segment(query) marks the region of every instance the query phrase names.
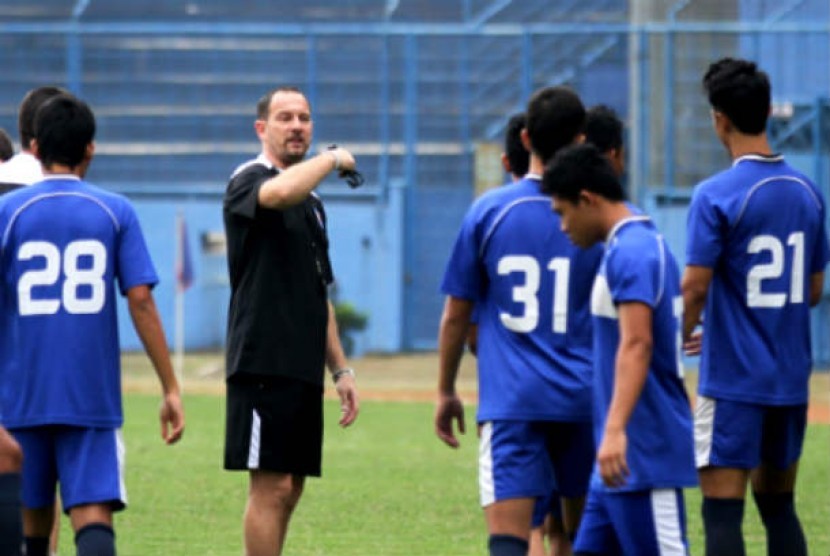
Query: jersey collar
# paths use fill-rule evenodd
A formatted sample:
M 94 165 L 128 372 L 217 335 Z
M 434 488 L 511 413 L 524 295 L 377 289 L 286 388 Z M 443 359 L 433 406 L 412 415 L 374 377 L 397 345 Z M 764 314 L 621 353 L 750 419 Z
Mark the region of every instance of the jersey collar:
M 542 180 L 542 176 L 538 174 L 529 172 L 524 176 L 523 180 L 524 179 L 533 180 L 537 181 L 541 181 Z
M 81 181 L 81 178 L 74 174 L 45 174 L 42 181 L 57 180 L 64 181 L 68 180 L 77 181 Z
M 620 229 L 628 224 L 636 222 L 650 222 L 650 217 L 643 215 L 633 215 L 623 219 L 616 223 L 612 229 L 609 232 L 606 238 L 606 244 L 608 244 L 613 240 L 615 236 L 620 230 Z
M 734 160 L 732 166 L 735 167 L 741 162 L 746 161 L 751 161 L 767 163 L 776 163 L 781 162 L 785 159 L 782 153 L 776 153 L 768 155 L 752 153 L 750 154 L 744 155 Z

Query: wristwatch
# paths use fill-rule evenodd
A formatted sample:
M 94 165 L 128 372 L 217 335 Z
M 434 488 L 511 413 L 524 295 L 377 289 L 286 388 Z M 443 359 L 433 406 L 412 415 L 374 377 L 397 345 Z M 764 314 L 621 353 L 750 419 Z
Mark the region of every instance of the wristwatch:
M 347 368 L 342 368 L 337 370 L 332 373 L 332 379 L 336 384 L 340 378 L 345 375 L 349 375 L 354 378 L 355 374 L 354 369 L 346 367 Z

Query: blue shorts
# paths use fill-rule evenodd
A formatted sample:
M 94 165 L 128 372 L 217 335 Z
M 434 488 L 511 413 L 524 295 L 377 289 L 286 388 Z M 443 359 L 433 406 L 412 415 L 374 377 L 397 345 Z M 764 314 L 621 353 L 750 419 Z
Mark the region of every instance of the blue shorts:
M 481 506 L 487 506 L 497 501 L 515 498 L 536 498 L 548 495 L 555 489 L 564 497 L 571 498 L 584 496 L 588 489 L 594 458 L 593 432 L 590 423 L 553 422 L 545 421 L 503 421 L 482 422 L 479 450 L 479 480 Z
M 546 516 L 551 515 L 554 519 L 561 520 L 562 515 L 561 506 L 561 499 L 557 491 L 553 491 L 547 495 L 537 498 L 534 507 L 532 522 L 532 528 L 543 526 Z
M 115 511 L 125 508 L 127 502 L 123 468 L 125 450 L 119 429 L 107 429 L 54 425 L 16 429 L 10 431 L 22 448 L 24 456 L 22 479 L 22 500 L 25 507 L 31 509 L 45 508 L 54 505 L 56 484 L 60 483 L 61 497 L 65 513 L 75 506 L 94 503 L 107 504 Z
M 589 494 L 573 548 L 574 553 L 589 553 L 593 555 L 624 556 L 688 556 L 688 548 L 684 499 L 682 490 L 669 488 L 634 492 L 610 492 L 592 489 Z
M 768 406 L 699 396 L 696 403 L 694 421 L 696 464 L 699 469 L 709 466 L 743 469 L 754 469 L 762 462 L 772 465 L 780 469 L 785 469 L 798 460 L 801 454 L 807 421 L 807 405 L 787 406 Z

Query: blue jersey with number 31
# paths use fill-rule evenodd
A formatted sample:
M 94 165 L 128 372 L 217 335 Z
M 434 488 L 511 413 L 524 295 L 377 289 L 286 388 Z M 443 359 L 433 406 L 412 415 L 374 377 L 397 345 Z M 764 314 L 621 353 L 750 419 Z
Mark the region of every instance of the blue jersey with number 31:
M 116 314 L 115 280 L 123 293 L 137 285 L 156 285 L 157 278 L 133 208 L 124 197 L 104 191 L 74 177 L 61 175 L 51 177 L 33 186 L 18 190 L 0 198 L 0 331 L 0 407 L 4 426 L 14 428 L 51 424 L 99 427 L 116 427 L 122 424 L 119 345 Z
M 807 402 L 809 373 L 812 365 L 809 322 L 810 274 L 822 272 L 828 260 L 828 244 L 825 229 L 825 203 L 816 187 L 803 175 L 792 168 L 779 156 L 748 155 L 737 159 L 731 168 L 699 184 L 694 193 L 688 216 L 687 264 L 713 269 L 713 276 L 705 306 L 703 346 L 701 357 L 699 392 L 706 396 L 745 402 L 775 405 L 803 404 Z
M 600 246 L 587 250 L 576 248 L 561 231 L 559 217 L 551 210 L 551 198 L 541 194 L 539 177 L 530 175 L 523 180 L 488 192 L 475 202 L 465 217 L 443 279 L 442 290 L 444 294 L 475 302 L 478 312 L 479 421 L 510 419 L 525 420 L 587 421 L 591 420 L 591 329 L 589 307 L 590 290 L 602 253 Z

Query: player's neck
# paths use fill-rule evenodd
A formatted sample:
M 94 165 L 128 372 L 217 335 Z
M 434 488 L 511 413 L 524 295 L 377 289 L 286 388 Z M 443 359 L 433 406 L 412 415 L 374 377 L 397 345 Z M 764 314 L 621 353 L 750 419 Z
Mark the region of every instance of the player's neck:
M 80 178 L 83 178 L 85 166 L 83 165 L 72 167 L 62 164 L 55 163 L 48 166 L 43 166 L 43 171 L 44 175 L 74 175 Z
M 752 154 L 769 155 L 773 154 L 772 150 L 767 139 L 766 132 L 758 135 L 754 135 L 736 134 L 730 137 L 727 147 L 733 161 L 745 155 Z
M 603 212 L 603 217 L 604 237 L 607 237 L 610 232 L 622 221 L 632 216 L 632 213 L 625 202 L 619 202 L 605 201 L 606 205 Z
M 540 176 L 544 175 L 545 165 L 539 157 L 535 154 L 531 154 L 529 166 L 528 173 L 535 174 Z

